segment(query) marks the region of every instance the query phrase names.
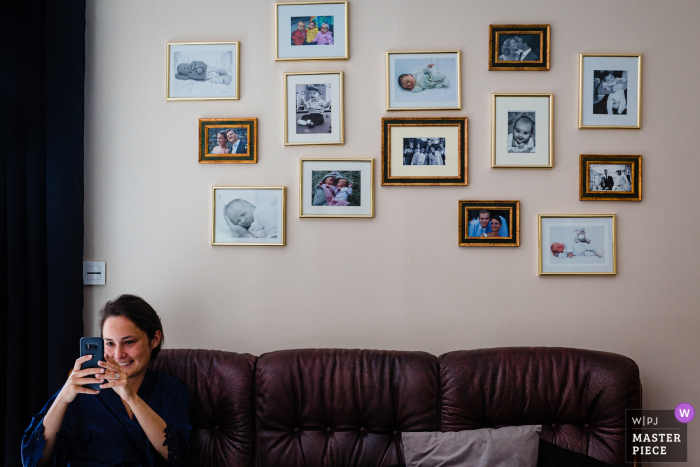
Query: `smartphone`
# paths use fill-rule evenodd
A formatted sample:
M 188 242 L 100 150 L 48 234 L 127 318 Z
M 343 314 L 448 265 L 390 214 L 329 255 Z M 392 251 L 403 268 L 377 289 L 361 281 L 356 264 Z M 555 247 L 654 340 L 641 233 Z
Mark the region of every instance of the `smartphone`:
M 93 358 L 85 362 L 81 365 L 81 369 L 92 368 L 98 368 L 98 361 L 105 359 L 104 358 L 104 343 L 102 337 L 82 337 L 80 341 L 80 357 L 87 355 L 93 355 Z M 101 389 L 99 386 L 101 382 L 94 383 L 83 385 L 85 387 L 97 390 Z M 89 376 L 94 378 L 94 374 Z

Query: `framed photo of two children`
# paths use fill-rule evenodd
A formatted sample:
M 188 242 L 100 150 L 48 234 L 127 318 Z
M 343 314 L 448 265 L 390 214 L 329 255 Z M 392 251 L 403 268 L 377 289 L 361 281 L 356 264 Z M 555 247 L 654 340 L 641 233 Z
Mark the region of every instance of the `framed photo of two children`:
M 275 3 L 275 61 L 294 60 L 345 60 L 349 59 L 348 44 L 348 2 L 344 0 L 337 1 L 323 1 L 301 2 Z

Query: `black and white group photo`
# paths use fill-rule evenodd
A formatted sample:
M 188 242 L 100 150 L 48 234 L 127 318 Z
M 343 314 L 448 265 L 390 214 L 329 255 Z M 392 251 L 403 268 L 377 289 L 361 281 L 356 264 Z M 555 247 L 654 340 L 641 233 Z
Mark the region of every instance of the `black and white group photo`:
M 608 191 L 631 192 L 632 188 L 631 184 L 632 182 L 631 165 L 627 164 L 589 164 L 589 182 L 591 191 Z
M 427 138 L 403 138 L 403 165 L 445 165 L 445 137 Z

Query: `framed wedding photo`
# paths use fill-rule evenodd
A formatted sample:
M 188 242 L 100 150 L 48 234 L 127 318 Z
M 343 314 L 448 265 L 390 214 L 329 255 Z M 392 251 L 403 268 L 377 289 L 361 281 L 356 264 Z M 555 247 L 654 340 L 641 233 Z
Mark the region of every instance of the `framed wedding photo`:
M 492 168 L 553 168 L 553 94 L 492 94 Z
M 616 275 L 616 218 L 615 214 L 606 214 L 598 215 L 538 215 L 539 243 L 539 275 Z
M 167 43 L 166 101 L 185 100 L 239 100 L 239 92 L 240 46 L 239 42 L 188 42 L 176 43 Z
M 505 246 L 517 247 L 520 243 L 520 224 L 519 201 L 475 201 L 459 200 L 459 246 Z
M 348 1 L 323 1 L 275 3 L 275 61 L 294 60 L 349 60 L 348 45 Z
M 417 52 L 386 52 L 387 106 L 388 111 L 401 110 L 461 110 L 460 71 L 460 51 L 419 51 Z
M 374 159 L 352 159 L 340 158 L 336 159 L 302 158 L 300 162 L 300 218 L 318 217 L 327 218 L 374 218 L 374 194 L 373 181 Z
M 580 169 L 579 188 L 580 200 L 585 201 L 593 200 L 622 201 L 642 201 L 642 155 L 587 155 L 581 154 L 580 159 Z
M 640 129 L 641 83 L 641 72 L 642 56 L 638 54 L 582 54 L 580 56 L 579 103 L 579 129 Z
M 435 117 L 431 118 L 382 118 L 382 128 L 381 169 L 382 175 L 381 184 L 386 186 L 399 185 L 426 185 L 447 186 L 468 184 L 467 171 L 468 158 L 467 145 L 468 122 L 466 117 Z
M 344 144 L 343 97 L 343 71 L 337 72 L 316 72 L 284 73 L 285 113 L 285 124 L 284 139 L 285 145 L 318 145 Z
M 285 246 L 285 209 L 286 187 L 213 187 L 212 246 Z
M 551 32 L 550 25 L 489 25 L 489 70 L 494 71 L 550 71 L 550 54 Z
M 219 118 L 215 119 L 199 119 L 199 163 L 257 163 L 257 118 L 226 119 Z

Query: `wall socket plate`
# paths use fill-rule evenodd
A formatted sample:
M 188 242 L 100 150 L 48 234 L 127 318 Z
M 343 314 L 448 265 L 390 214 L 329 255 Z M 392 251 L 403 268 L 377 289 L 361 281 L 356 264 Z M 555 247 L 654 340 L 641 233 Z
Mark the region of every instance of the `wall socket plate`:
M 103 262 L 83 262 L 83 285 L 105 285 L 106 267 L 106 262 L 102 261 Z

